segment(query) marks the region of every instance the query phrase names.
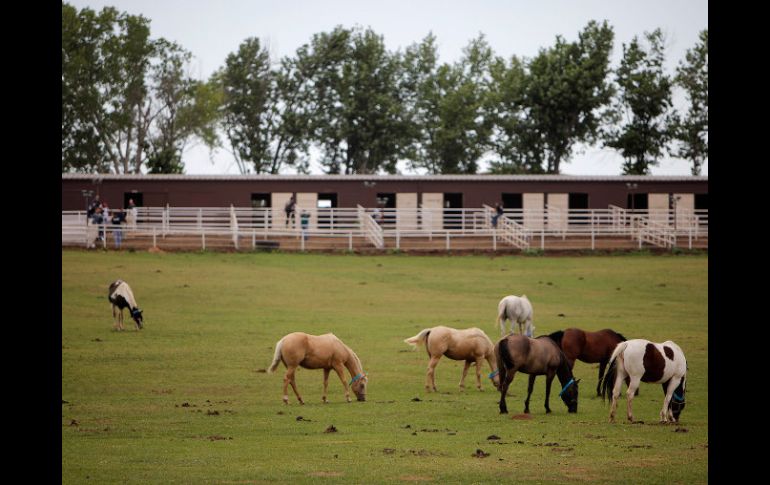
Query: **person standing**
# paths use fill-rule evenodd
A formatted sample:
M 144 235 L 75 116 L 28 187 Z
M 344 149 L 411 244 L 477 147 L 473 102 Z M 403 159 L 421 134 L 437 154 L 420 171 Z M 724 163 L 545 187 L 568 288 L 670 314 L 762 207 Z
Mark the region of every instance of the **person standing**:
M 112 215 L 111 221 L 114 226 L 116 226 L 113 231 L 114 236 L 115 240 L 115 248 L 120 249 L 122 241 L 122 232 L 121 225 L 125 219 L 125 214 L 121 209 L 116 209 Z
M 498 202 L 496 205 L 495 210 L 495 215 L 492 216 L 492 224 L 493 228 L 497 228 L 498 220 L 503 214 L 504 212 L 502 204 Z
M 289 221 L 291 220 L 293 225 L 296 220 L 295 209 L 296 211 L 296 200 L 293 194 L 285 206 L 286 220 L 286 226 L 289 226 Z

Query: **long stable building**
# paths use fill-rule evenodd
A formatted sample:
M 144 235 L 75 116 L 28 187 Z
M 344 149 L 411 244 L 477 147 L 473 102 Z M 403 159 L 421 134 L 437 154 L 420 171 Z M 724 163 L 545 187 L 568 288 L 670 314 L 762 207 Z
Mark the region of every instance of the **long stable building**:
M 708 176 L 581 176 L 559 175 L 450 175 L 428 176 L 390 175 L 377 176 L 363 175 L 160 175 L 62 174 L 62 210 L 83 210 L 96 193 L 112 207 L 125 207 L 131 198 L 138 207 L 225 207 L 282 208 L 292 194 L 296 195 L 298 206 L 307 208 L 378 207 L 403 209 L 422 208 L 476 208 L 501 202 L 506 209 L 540 210 L 546 207 L 561 209 L 605 209 L 610 205 L 628 209 L 673 209 L 675 204 L 679 209 L 708 210 Z

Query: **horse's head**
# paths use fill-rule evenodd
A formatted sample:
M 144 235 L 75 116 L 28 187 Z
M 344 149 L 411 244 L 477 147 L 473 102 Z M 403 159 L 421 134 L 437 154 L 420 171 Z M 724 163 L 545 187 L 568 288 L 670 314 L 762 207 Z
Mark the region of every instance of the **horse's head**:
M 496 370 L 489 374 L 488 375 L 488 376 L 497 390 L 499 391 L 500 389 L 500 383 L 499 370 Z
M 351 389 L 355 394 L 358 401 L 366 401 L 366 387 L 368 380 L 367 375 L 362 372 L 353 378 L 351 385 Z
M 568 413 L 576 413 L 578 406 L 578 384 L 580 379 L 575 380 L 572 377 L 568 382 L 563 388 L 559 395 L 565 404 L 568 408 Z
M 132 317 L 135 321 L 138 328 L 138 329 L 142 329 L 143 327 L 143 319 L 142 310 L 138 308 L 134 308 L 136 309 L 131 310 L 131 315 Z

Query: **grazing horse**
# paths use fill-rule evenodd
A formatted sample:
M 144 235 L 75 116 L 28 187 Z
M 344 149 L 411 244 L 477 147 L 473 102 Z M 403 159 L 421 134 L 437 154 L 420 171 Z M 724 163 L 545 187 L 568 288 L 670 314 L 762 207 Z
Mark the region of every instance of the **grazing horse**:
M 569 328 L 565 330 L 554 332 L 548 336 L 558 344 L 566 356 L 570 369 L 574 368 L 575 361 L 580 360 L 587 363 L 600 363 L 596 392 L 597 396 L 601 395 L 600 386 L 607 364 L 617 344 L 627 340 L 624 336 L 610 329 L 605 329 L 594 332 L 586 331 L 576 328 Z
M 497 375 L 497 368 L 494 358 L 494 344 L 480 328 L 456 329 L 444 326 L 437 326 L 430 328 L 426 328 L 413 337 L 403 340 L 416 349 L 418 345 L 424 344 L 430 358 L 426 379 L 425 387 L 428 392 L 437 390 L 435 383 L 435 368 L 443 354 L 453 360 L 464 360 L 465 364 L 459 386 L 462 390 L 469 367 L 472 363 L 476 363 L 476 372 L 477 388 L 482 391 L 480 378 L 482 359 L 486 359 L 492 372 L 488 376 L 497 388 L 499 384 L 499 379 Z
M 661 383 L 665 397 L 660 414 L 660 422 L 677 422 L 685 404 L 685 388 L 687 365 L 684 354 L 679 346 L 671 341 L 655 343 L 642 339 L 634 339 L 618 344 L 611 357 L 607 373 L 602 383 L 602 395 L 605 399 L 612 387 L 612 398 L 609 417 L 609 422 L 613 422 L 623 380 L 630 377 L 627 393 L 627 419 L 633 423 L 632 403 L 634 392 L 641 382 L 654 383 Z
M 529 374 L 528 393 L 525 402 L 525 413 L 529 413 L 529 406 L 530 398 L 537 375 L 546 375 L 546 390 L 545 405 L 546 413 L 550 413 L 549 400 L 552 380 L 556 374 L 563 387 L 559 395 L 568 408 L 568 412 L 573 413 L 577 412 L 578 402 L 578 384 L 581 379 L 575 380 L 563 352 L 553 340 L 546 336 L 542 336 L 535 339 L 520 335 L 509 335 L 499 340 L 496 346 L 497 363 L 499 370 L 501 399 L 499 404 L 500 414 L 508 413 L 505 398 L 509 387 L 517 371 Z
M 142 310 L 138 307 L 131 289 L 127 283 L 119 279 L 110 285 L 108 295 L 108 300 L 112 303 L 112 307 L 114 322 L 114 328 L 117 330 L 123 330 L 123 309 L 128 308 L 130 313 L 136 324 L 138 330 L 143 328 L 143 319 Z
M 322 401 L 327 404 L 327 393 L 329 372 L 334 369 L 342 382 L 347 402 L 351 402 L 349 386 L 356 395 L 358 401 L 366 401 L 366 385 L 368 381 L 367 375 L 364 371 L 360 360 L 353 350 L 332 333 L 317 336 L 295 331 L 285 336 L 277 342 L 273 361 L 268 369 L 269 373 L 273 373 L 281 361 L 288 368 L 284 377 L 283 394 L 283 404 L 288 404 L 288 397 L 287 388 L 290 383 L 300 404 L 305 404 L 298 391 L 295 380 L 295 373 L 298 366 L 308 369 L 324 369 L 324 385 Z M 343 368 L 347 368 L 352 379 L 349 384 L 345 380 Z
M 497 321 L 500 327 L 501 335 L 506 335 L 506 320 L 510 320 L 510 334 L 514 333 L 514 323 L 518 323 L 520 334 L 530 337 L 534 336 L 533 315 L 533 311 L 532 306 L 526 295 L 519 296 L 511 295 L 503 298 L 498 305 L 498 314 Z M 521 328 L 526 323 L 526 332 Z

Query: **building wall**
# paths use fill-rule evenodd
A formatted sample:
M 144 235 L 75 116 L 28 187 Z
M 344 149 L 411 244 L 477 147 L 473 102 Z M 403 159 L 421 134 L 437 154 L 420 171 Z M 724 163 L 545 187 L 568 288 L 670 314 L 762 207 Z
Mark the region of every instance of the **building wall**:
M 420 204 L 424 193 L 462 193 L 464 207 L 477 208 L 485 204 L 492 206 L 501 199 L 501 193 L 567 194 L 571 192 L 589 193 L 589 208 L 607 208 L 609 204 L 626 207 L 628 193 L 660 193 L 687 194 L 708 193 L 708 177 L 603 177 L 600 182 L 587 177 L 554 176 L 554 181 L 544 177 L 509 176 L 510 178 L 491 176 L 395 177 L 327 176 L 303 177 L 278 176 L 274 178 L 223 177 L 169 176 L 84 176 L 62 175 L 62 210 L 84 210 L 87 204 L 80 190 L 94 190 L 112 207 L 123 205 L 124 193 L 134 191 L 143 193 L 143 206 L 214 207 L 251 207 L 251 193 L 338 193 L 338 207 L 354 207 L 359 204 L 365 207 L 376 207 L 377 193 L 416 193 Z M 634 180 L 638 187 L 630 191 L 626 185 L 628 180 Z

